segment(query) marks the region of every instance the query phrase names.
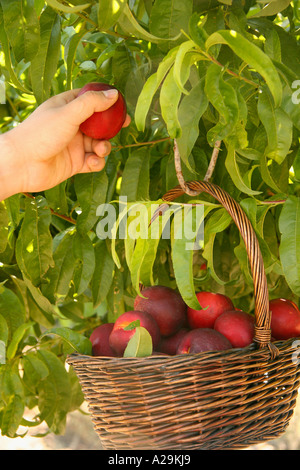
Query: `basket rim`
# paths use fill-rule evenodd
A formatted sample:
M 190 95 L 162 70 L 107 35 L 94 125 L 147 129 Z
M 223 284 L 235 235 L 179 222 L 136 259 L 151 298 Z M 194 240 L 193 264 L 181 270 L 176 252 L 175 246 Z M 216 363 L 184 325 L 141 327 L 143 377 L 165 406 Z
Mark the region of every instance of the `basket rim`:
M 76 352 L 71 353 L 66 357 L 66 362 L 71 365 L 76 362 L 89 361 L 96 364 L 98 363 L 110 365 L 132 365 L 136 364 L 143 365 L 147 365 L 164 363 L 167 364 L 176 363 L 189 364 L 200 361 L 206 364 L 214 362 L 230 361 L 234 362 L 238 359 L 242 361 L 248 356 L 249 358 L 262 357 L 267 361 L 271 362 L 276 358 L 268 346 L 260 347 L 254 342 L 248 346 L 241 348 L 232 348 L 225 350 L 220 350 L 206 351 L 198 353 L 173 355 L 166 355 L 154 354 L 150 356 L 140 357 L 123 357 L 97 356 L 87 355 Z M 296 351 L 297 347 L 293 347 L 293 343 L 300 340 L 300 336 L 284 340 L 276 340 L 271 343 L 278 349 L 279 354 L 291 348 Z M 300 360 L 298 366 L 300 368 Z

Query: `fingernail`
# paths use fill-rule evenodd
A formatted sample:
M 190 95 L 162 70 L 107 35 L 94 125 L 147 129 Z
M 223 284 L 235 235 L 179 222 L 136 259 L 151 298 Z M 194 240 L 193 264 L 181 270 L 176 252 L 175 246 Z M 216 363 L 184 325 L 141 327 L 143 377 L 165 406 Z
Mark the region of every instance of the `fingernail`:
M 112 99 L 116 97 L 118 93 L 118 90 L 116 89 L 107 89 L 109 90 L 104 90 L 103 92 L 104 96 L 108 99 Z

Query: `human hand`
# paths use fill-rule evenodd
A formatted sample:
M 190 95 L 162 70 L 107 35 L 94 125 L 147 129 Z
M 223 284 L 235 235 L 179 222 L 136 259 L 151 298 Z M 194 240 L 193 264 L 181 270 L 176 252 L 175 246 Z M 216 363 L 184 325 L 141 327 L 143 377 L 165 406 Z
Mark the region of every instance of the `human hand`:
M 52 188 L 61 182 L 78 173 L 96 172 L 102 170 L 105 165 L 105 157 L 111 152 L 111 145 L 109 141 L 95 140 L 82 134 L 78 126 L 95 112 L 105 110 L 114 104 L 118 96 L 118 91 L 113 89 L 106 92 L 89 91 L 78 97 L 79 88 L 59 94 L 49 99 L 42 104 L 23 122 L 13 129 L 1 136 L 3 142 L 1 154 L 0 173 L 1 186 L 0 193 L 0 200 L 18 192 L 35 192 Z M 123 127 L 129 126 L 130 120 L 128 114 Z

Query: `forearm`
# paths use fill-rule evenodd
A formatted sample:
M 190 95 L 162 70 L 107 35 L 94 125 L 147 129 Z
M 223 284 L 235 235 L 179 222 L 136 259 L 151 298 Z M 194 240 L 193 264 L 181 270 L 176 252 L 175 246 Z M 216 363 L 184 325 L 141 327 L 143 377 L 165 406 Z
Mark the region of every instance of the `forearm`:
M 14 131 L 13 130 L 6 133 L 0 135 L 0 201 L 1 201 L 9 197 L 22 191 L 22 170 L 15 147 L 11 138 Z

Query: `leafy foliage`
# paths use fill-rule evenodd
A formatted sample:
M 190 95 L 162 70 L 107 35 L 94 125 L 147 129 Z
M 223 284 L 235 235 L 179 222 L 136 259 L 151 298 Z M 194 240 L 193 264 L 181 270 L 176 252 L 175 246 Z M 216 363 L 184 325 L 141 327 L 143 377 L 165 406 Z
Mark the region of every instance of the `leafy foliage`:
M 77 377 L 64 366 L 65 356 L 74 350 L 90 355 L 89 334 L 100 322 L 113 321 L 124 311 L 131 309 L 140 284 L 156 283 L 178 288 L 188 305 L 195 305 L 195 292 L 200 288 L 229 294 L 237 307 L 253 312 L 252 281 L 244 245 L 236 228 L 223 208 L 208 196 L 182 197 L 178 202 L 203 204 L 205 221 L 204 244 L 201 250 L 186 250 L 184 240 L 178 240 L 172 217 L 169 238 L 163 238 L 163 229 L 171 219 L 155 220 L 150 228 L 158 235 L 148 240 L 150 227 L 140 223 L 140 237 L 136 239 L 117 236 L 135 222 L 130 209 L 141 203 L 151 215 L 151 203 L 159 203 L 164 193 L 179 183 L 175 171 L 172 139 L 176 137 L 185 180 L 204 179 L 216 140 L 222 140 L 221 150 L 211 180 L 230 193 L 244 208 L 258 235 L 268 278 L 270 297 L 287 297 L 297 302 L 300 295 L 299 245 L 300 187 L 300 84 L 300 24 L 299 1 L 212 0 L 92 0 L 85 2 L 81 0 L 0 0 L 0 69 L 6 88 L 6 104 L 0 105 L 1 129 L 4 133 L 24 120 L 36 106 L 52 95 L 94 80 L 115 84 L 124 93 L 133 122 L 113 140 L 113 150 L 102 173 L 77 176 L 49 190 L 36 194 L 17 194 L 0 203 L 0 425 L 3 436 L 17 436 L 19 425 L 33 426 L 45 420 L 52 432 L 63 433 L 67 413 L 78 408 L 83 400 Z M 107 214 L 96 212 L 102 203 L 114 208 L 120 216 L 108 228 L 115 237 L 104 237 L 98 224 Z M 37 408 L 36 422 L 28 423 L 23 419 L 24 407 Z M 139 330 L 131 349 L 138 350 L 143 331 Z M 124 212 L 121 202 L 126 196 L 130 204 Z

